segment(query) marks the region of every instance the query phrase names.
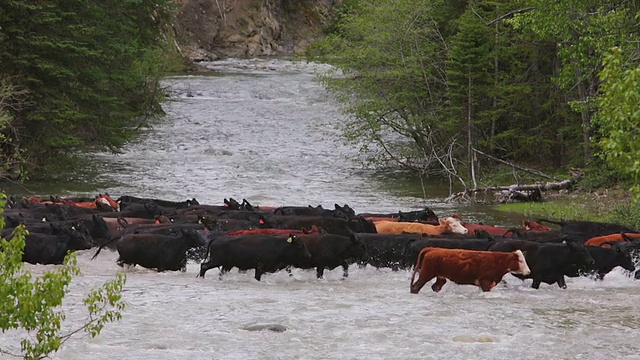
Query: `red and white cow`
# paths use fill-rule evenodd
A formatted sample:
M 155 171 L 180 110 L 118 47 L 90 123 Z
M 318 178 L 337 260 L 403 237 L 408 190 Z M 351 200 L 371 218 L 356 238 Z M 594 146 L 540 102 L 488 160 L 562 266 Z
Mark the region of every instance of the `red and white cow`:
M 452 217 L 448 217 L 444 219 L 439 219 L 440 225 L 433 225 L 411 222 L 376 221 L 374 224 L 378 233 L 383 234 L 391 234 L 414 233 L 427 234 L 433 236 L 437 236 L 447 232 L 450 232 L 463 234 L 467 234 L 468 230 L 464 227 L 458 219 Z
M 489 291 L 499 283 L 505 274 L 510 272 L 524 275 L 528 275 L 530 271 L 524 256 L 520 250 L 502 253 L 498 252 L 437 248 L 425 248 L 420 253 L 413 272 L 410 287 L 411 293 L 417 294 L 425 284 L 433 279 L 437 278 L 431 289 L 436 292 L 440 291 L 446 282 L 450 280 L 457 284 L 478 286 L 485 292 Z M 415 276 L 419 272 L 419 279 L 414 282 Z

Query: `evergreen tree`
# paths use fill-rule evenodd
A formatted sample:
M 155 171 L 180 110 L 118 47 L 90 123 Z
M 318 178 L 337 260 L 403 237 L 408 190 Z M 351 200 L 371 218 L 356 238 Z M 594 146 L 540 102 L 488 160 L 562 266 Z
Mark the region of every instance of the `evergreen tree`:
M 136 118 L 160 111 L 158 103 L 162 95 L 158 85 L 165 44 L 163 29 L 169 18 L 174 5 L 170 0 L 129 0 L 96 2 L 76 0 L 57 0 L 42 2 L 19 0 L 0 1 L 0 79 L 11 79 L 11 84 L 28 90 L 30 98 L 20 109 L 11 109 L 15 131 L 13 140 L 27 150 L 31 162 L 44 162 L 54 154 L 89 147 L 117 147 L 130 138 L 132 131 L 141 121 Z

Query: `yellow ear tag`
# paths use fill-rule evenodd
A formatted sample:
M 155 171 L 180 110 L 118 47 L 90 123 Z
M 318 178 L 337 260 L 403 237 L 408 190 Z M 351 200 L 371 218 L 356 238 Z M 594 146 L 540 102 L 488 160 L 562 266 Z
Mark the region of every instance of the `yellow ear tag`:
M 292 237 L 288 237 L 287 240 L 288 243 L 292 243 L 293 239 Z

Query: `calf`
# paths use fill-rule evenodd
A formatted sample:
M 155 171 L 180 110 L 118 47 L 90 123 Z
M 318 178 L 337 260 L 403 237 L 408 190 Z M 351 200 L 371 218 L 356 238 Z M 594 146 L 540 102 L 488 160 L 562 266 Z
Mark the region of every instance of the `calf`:
M 209 242 L 207 249 L 208 259 L 201 264 L 199 277 L 203 277 L 208 270 L 215 267 L 221 267 L 220 277 L 234 267 L 243 270 L 255 269 L 255 279 L 260 281 L 262 275 L 267 272 L 272 273 L 311 257 L 305 243 L 294 235 L 290 235 L 286 238 L 266 235 L 246 235 L 248 236 L 218 237 Z
M 497 252 L 434 248 L 425 248 L 420 253 L 412 275 L 410 287 L 411 293 L 417 294 L 425 284 L 433 279 L 437 278 L 431 289 L 436 292 L 440 291 L 446 282 L 450 280 L 457 284 L 478 286 L 485 292 L 489 291 L 499 283 L 507 272 L 529 275 L 530 270 L 520 249 L 510 253 L 501 253 Z M 420 274 L 418 280 L 414 282 L 418 269 Z
M 431 235 L 440 235 L 446 232 L 452 232 L 456 233 L 467 234 L 468 230 L 462 226 L 459 220 L 452 217 L 439 220 L 440 225 L 432 225 L 413 222 L 398 222 L 380 221 L 374 223 L 376 228 L 377 233 L 388 234 L 415 233 L 419 233 Z

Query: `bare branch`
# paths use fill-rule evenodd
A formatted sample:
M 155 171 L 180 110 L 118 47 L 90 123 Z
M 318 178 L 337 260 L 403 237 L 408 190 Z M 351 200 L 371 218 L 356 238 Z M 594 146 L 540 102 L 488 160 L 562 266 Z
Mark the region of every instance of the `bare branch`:
M 513 10 L 497 18 L 486 23 L 487 26 L 491 25 L 496 22 L 500 21 L 506 18 L 511 17 L 516 14 L 527 12 L 536 9 L 536 7 L 530 7 L 521 9 L 515 10 Z
M 513 168 L 545 178 L 556 181 L 561 181 L 563 180 L 543 173 L 537 170 L 533 169 L 524 168 L 509 162 L 485 153 L 472 147 L 472 149 L 474 152 L 482 155 L 496 161 L 509 166 Z

